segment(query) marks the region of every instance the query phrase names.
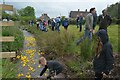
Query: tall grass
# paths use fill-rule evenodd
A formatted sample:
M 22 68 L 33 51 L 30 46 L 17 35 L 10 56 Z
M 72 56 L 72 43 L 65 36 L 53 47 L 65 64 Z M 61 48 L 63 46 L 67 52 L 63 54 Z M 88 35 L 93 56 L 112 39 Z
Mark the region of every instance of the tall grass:
M 53 59 L 61 57 L 67 55 L 72 56 L 76 56 L 72 58 L 76 58 L 77 59 L 67 60 L 64 62 L 68 67 L 69 69 L 76 73 L 73 74 L 76 75 L 80 77 L 84 77 L 86 76 L 85 73 L 86 75 L 86 70 L 91 68 L 91 64 L 88 63 L 91 62 L 93 57 L 94 57 L 96 46 L 96 38 L 94 34 L 93 37 L 93 38 L 91 42 L 87 39 L 82 42 L 81 45 L 77 46 L 76 45 L 76 41 L 84 35 L 84 27 L 82 32 L 79 32 L 79 28 L 78 30 L 75 25 L 71 25 L 69 26 L 67 31 L 64 30 L 62 26 L 60 29 L 61 31 L 59 33 L 55 31 L 53 33 L 50 29 L 48 32 L 43 32 L 39 30 L 34 26 L 35 27 L 31 27 L 25 26 L 24 28 L 26 29 L 33 34 L 34 34 L 37 42 L 38 47 L 39 45 L 40 50 L 44 51 L 48 56 L 53 55 L 52 57 L 54 57 Z M 117 53 L 118 53 L 118 25 L 110 25 L 112 26 L 108 27 L 108 33 L 110 40 L 111 43 L 113 47 L 113 51 Z M 96 31 L 98 30 L 98 26 L 96 26 Z M 79 67 L 84 66 L 81 68 Z
M 17 63 L 14 63 L 9 60 L 11 59 L 2 59 L 2 78 L 16 78 L 17 68 L 16 69 Z

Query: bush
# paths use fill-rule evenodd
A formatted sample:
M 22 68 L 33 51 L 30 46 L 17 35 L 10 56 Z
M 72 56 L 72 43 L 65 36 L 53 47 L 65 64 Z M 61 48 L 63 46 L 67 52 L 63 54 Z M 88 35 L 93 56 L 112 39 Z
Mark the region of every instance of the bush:
M 120 19 L 114 18 L 112 18 L 112 23 L 116 24 L 120 24 Z
M 30 23 L 28 22 L 31 20 L 36 20 L 34 19 L 36 18 L 32 17 L 21 16 L 20 19 L 21 24 L 25 25 Z

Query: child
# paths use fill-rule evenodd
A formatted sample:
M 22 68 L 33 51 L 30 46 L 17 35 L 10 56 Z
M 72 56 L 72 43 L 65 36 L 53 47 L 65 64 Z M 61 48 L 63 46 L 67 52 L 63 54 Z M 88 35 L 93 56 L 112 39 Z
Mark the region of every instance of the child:
M 107 31 L 103 29 L 99 31 L 98 31 L 96 35 L 98 36 L 98 44 L 96 50 L 96 54 L 93 61 L 93 65 L 95 73 L 95 80 L 100 80 L 104 77 L 107 77 L 113 67 L 114 60 L 113 55 L 112 47 L 109 41 L 107 32 L 105 32 Z
M 51 79 L 51 77 L 55 77 L 57 75 L 62 72 L 63 68 L 63 67 L 59 62 L 55 61 L 45 61 L 47 60 L 43 57 L 42 56 L 39 60 L 39 64 L 40 64 L 45 67 L 44 68 L 41 72 L 40 75 L 41 77 L 48 68 L 49 70 L 49 74 L 47 78 L 47 79 Z

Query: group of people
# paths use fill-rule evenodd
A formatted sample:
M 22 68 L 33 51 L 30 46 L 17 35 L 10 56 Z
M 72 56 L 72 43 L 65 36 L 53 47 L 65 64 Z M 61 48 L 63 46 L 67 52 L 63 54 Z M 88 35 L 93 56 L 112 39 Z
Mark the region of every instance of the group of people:
M 95 72 L 95 80 L 100 80 L 105 77 L 109 77 L 108 76 L 113 67 L 114 62 L 112 46 L 110 42 L 109 41 L 108 33 L 107 28 L 111 23 L 111 21 L 112 21 L 110 17 L 107 13 L 107 10 L 103 10 L 102 12 L 103 14 L 98 17 L 98 20 L 96 17 L 96 12 L 95 8 L 91 8 L 90 11 L 90 13 L 86 16 L 85 29 L 84 36 L 77 41 L 77 45 L 79 45 L 82 41 L 88 37 L 88 38 L 91 42 L 92 38 L 92 36 L 94 33 L 97 37 L 97 45 L 94 58 L 93 61 L 93 68 Z M 51 78 L 51 77 L 56 75 L 62 72 L 63 68 L 63 67 L 59 62 L 53 61 L 48 61 L 43 57 L 41 57 L 39 61 L 39 62 L 43 67 L 44 65 L 44 68 L 40 74 L 40 76 L 42 76 L 48 67 L 50 74 L 47 78 Z M 54 30 L 53 27 L 53 23 L 51 22 L 55 22 L 54 23 L 54 27 L 55 27 L 57 31 L 61 31 L 59 29 L 60 23 L 58 24 L 55 24 L 56 23 L 57 23 L 57 19 L 59 23 L 59 19 L 57 17 L 56 19 L 52 19 L 52 20 L 49 25 L 51 24 L 52 30 Z M 82 21 L 83 19 L 82 14 L 79 16 L 77 16 L 77 21 L 76 19 L 77 25 L 78 26 L 80 26 L 80 32 L 82 29 Z M 65 19 L 62 24 L 67 31 L 67 28 L 69 24 L 65 24 L 68 23 L 68 19 Z M 95 33 L 94 31 L 97 21 L 98 21 L 99 26 L 99 30 Z
M 67 30 L 69 23 L 68 19 L 66 17 L 62 22 L 60 17 L 56 17 L 56 18 L 49 19 L 48 21 L 46 20 L 37 21 L 36 19 L 36 22 L 37 28 L 41 30 L 42 31 L 48 32 L 46 31 L 48 31 L 46 27 L 47 25 L 52 31 L 56 31 L 55 30 L 58 32 L 60 31 L 60 27 L 61 23 L 62 25 L 65 29 L 66 30 Z
M 95 73 L 95 80 L 100 80 L 104 77 L 107 77 L 111 70 L 112 70 L 114 62 L 113 53 L 112 46 L 110 42 L 109 41 L 108 33 L 107 28 L 111 23 L 111 21 L 112 21 L 110 17 L 107 13 L 107 10 L 103 10 L 102 13 L 103 14 L 98 17 L 98 21 L 96 17 L 96 12 L 95 8 L 91 8 L 90 11 L 90 12 L 86 17 L 85 29 L 84 36 L 77 41 L 77 45 L 78 45 L 84 40 L 87 38 L 89 39 L 89 43 L 92 39 L 92 35 L 95 34 L 97 37 L 97 42 L 98 40 L 97 45 L 95 55 L 93 62 L 93 66 Z M 99 25 L 99 29 L 97 33 L 95 33 L 94 28 L 95 30 L 96 23 L 97 21 Z

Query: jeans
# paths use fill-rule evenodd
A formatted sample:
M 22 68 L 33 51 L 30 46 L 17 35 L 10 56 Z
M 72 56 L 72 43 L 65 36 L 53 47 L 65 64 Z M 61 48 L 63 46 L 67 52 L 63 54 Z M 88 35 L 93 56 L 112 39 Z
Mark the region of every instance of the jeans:
M 60 31 L 59 26 L 60 28 L 59 23 L 56 23 L 55 27 L 56 31 L 60 32 L 58 31 Z
M 76 44 L 78 45 L 84 40 L 88 37 L 91 42 L 92 38 L 92 32 L 91 31 L 86 29 L 83 37 L 78 40 Z

